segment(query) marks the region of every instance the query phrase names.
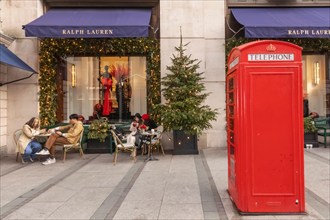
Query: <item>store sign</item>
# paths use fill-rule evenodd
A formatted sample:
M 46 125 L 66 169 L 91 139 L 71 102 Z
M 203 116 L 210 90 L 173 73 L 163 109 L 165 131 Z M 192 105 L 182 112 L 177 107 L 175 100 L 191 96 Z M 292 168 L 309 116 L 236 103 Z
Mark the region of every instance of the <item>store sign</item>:
M 111 35 L 113 34 L 113 30 L 111 29 L 62 29 L 62 34 L 65 35 L 75 35 L 73 36 L 80 35 L 98 35 L 96 36 L 103 35 Z
M 288 29 L 288 35 L 293 36 L 325 36 L 330 36 L 330 29 Z
M 110 38 L 133 37 L 148 37 L 150 25 L 151 9 L 147 8 L 56 8 L 48 11 L 43 15 L 31 22 L 23 26 L 26 37 L 53 38 Z
M 294 61 L 294 54 L 248 54 L 248 61 Z

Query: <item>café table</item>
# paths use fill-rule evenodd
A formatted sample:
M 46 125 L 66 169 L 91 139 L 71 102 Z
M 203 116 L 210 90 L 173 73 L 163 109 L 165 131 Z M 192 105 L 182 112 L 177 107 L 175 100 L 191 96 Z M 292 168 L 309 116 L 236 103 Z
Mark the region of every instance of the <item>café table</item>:
M 52 134 L 50 133 L 42 133 L 44 134 L 39 134 L 34 136 L 36 140 L 40 143 L 45 143 L 50 135 Z
M 149 161 L 158 160 L 158 158 L 155 158 L 153 155 L 151 147 L 152 145 L 152 139 L 157 136 L 157 133 L 153 132 L 148 132 L 146 131 L 141 133 L 142 137 L 142 141 L 145 143 L 142 143 L 148 147 L 148 155 L 146 159 L 145 160 L 145 161 Z

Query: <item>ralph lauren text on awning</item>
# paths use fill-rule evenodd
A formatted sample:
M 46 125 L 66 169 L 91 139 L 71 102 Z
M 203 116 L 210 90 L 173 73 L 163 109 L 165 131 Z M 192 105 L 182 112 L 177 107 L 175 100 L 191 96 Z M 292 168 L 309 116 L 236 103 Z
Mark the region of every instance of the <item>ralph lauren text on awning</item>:
M 149 9 L 95 9 L 68 8 L 64 9 L 52 9 L 42 16 L 24 26 L 26 36 L 30 37 L 51 38 L 100 38 L 123 37 L 147 37 L 148 35 L 151 10 Z

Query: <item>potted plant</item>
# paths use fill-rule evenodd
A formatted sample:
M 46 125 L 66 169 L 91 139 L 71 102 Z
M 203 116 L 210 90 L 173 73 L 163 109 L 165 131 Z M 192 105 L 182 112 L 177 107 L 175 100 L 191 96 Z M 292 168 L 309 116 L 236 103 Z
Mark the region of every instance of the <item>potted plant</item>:
M 187 44 L 183 45 L 181 35 L 179 47 L 175 47 L 177 54 L 171 57 L 172 65 L 166 67 L 169 72 L 166 76 L 162 78 L 161 83 L 163 87 L 162 92 L 163 95 L 166 100 L 165 104 L 158 104 L 155 108 L 155 112 L 164 127 L 165 131 L 173 131 L 173 154 L 198 154 L 197 137 L 202 134 L 202 131 L 212 127 L 210 121 L 216 120 L 217 111 L 204 104 L 205 99 L 210 94 L 204 93 L 205 87 L 201 81 L 203 80 L 202 73 L 197 71 L 201 62 L 196 59 L 191 59 L 191 55 L 185 55 Z
M 113 153 L 112 144 L 110 133 L 110 125 L 107 118 L 100 118 L 102 119 L 97 119 L 92 121 L 89 127 L 87 144 L 86 153 Z
M 312 117 L 309 116 L 304 118 L 304 147 L 312 145 L 314 147 L 318 147 L 317 132 L 318 129 L 316 127 L 314 121 Z

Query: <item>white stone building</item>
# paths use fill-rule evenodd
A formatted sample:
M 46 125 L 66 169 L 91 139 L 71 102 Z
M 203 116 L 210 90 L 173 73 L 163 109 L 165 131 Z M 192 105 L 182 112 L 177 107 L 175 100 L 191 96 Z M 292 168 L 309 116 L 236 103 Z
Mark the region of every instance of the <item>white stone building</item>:
M 38 0 L 34 1 L 16 0 L 4 0 L 0 2 L 1 12 L 1 28 L 0 32 L 3 36 L 1 40 L 11 51 L 37 71 L 39 67 L 38 52 L 40 48 L 38 37 L 26 37 L 22 26 L 27 24 L 46 13 L 50 8 L 59 7 L 83 7 L 100 6 L 109 7 L 118 6 L 129 7 L 140 6 L 151 7 L 157 11 L 156 15 L 152 15 L 152 19 L 158 16 L 159 32 L 161 63 L 161 77 L 166 73 L 166 66 L 170 64 L 170 58 L 174 51 L 174 47 L 179 44 L 180 32 L 180 27 L 182 28 L 184 44 L 190 42 L 187 53 L 192 54 L 192 57 L 201 60 L 200 71 L 205 73 L 205 83 L 207 91 L 211 93 L 207 100 L 207 104 L 214 108 L 220 109 L 217 121 L 212 122 L 213 128 L 207 131 L 200 139 L 200 147 L 216 147 L 225 146 L 226 137 L 225 124 L 225 13 L 225 1 L 206 0 L 174 1 L 169 0 L 121 1 L 85 1 Z M 0 144 L 1 150 L 12 154 L 15 150 L 12 138 L 12 133 L 32 117 L 37 116 L 39 112 L 39 94 L 38 75 L 33 75 L 31 78 L 0 87 L 1 111 L 0 119 L 1 133 Z M 1 81 L 4 82 L 13 80 L 29 74 L 22 70 L 1 65 Z M 4 42 L 5 36 L 10 37 L 10 41 Z
M 225 92 L 225 42 L 234 36 L 246 37 L 244 19 L 241 23 L 237 22 L 238 17 L 233 15 L 233 11 L 241 8 L 252 9 L 284 8 L 288 10 L 295 8 L 319 8 L 326 13 L 323 21 L 328 22 L 329 0 L 299 0 L 295 1 L 255 0 L 181 0 L 126 0 L 122 1 L 116 0 L 37 0 L 33 1 L 21 0 L 1 0 L 0 5 L 0 41 L 35 70 L 39 70 L 40 37 L 26 37 L 22 26 L 28 24 L 53 9 L 64 8 L 100 8 L 147 8 L 151 10 L 150 25 L 160 43 L 160 68 L 161 76 L 166 76 L 166 67 L 171 64 L 171 58 L 180 39 L 180 26 L 182 30 L 184 43 L 190 42 L 187 52 L 200 61 L 200 71 L 204 72 L 206 91 L 211 93 L 206 102 L 213 108 L 217 108 L 219 113 L 217 121 L 212 122 L 213 128 L 207 131 L 199 138 L 199 147 L 226 147 Z M 126 56 L 124 61 L 119 58 L 99 57 L 95 56 L 85 58 L 68 57 L 66 61 L 67 65 L 75 65 L 77 70 L 88 76 L 83 79 L 76 79 L 89 90 L 71 89 L 70 85 L 71 70 L 67 66 L 63 84 L 63 108 L 60 117 L 64 121 L 68 116 L 69 112 L 78 112 L 86 118 L 90 116 L 94 103 L 103 97 L 95 90 L 99 88 L 94 74 L 103 72 L 103 66 L 116 62 L 117 64 L 128 63 L 133 71 L 130 76 L 135 76 L 135 71 L 143 74 L 146 68 L 145 57 Z M 0 149 L 10 153 L 14 152 L 12 133 L 32 117 L 39 114 L 39 87 L 38 75 L 33 75 L 28 79 L 5 85 L 0 87 Z M 324 51 L 325 47 L 320 50 L 316 48 L 309 50 L 303 49 L 303 81 L 304 95 L 308 96 L 309 106 L 309 111 L 317 111 L 322 117 L 329 117 L 330 108 L 329 89 L 329 51 Z M 28 72 L 1 64 L 0 81 L 2 83 L 28 76 Z M 137 112 L 145 113 L 146 109 L 147 90 L 136 90 L 132 97 L 139 97 L 138 102 L 130 101 L 131 115 Z M 140 87 L 146 83 L 147 76 L 137 74 L 139 79 L 133 82 L 132 86 Z M 302 37 L 303 32 L 291 30 L 292 38 Z M 329 31 L 324 29 L 319 37 L 324 39 Z M 171 149 L 171 144 L 166 142 L 165 148 Z M 111 96 L 115 100 L 116 93 L 112 92 Z M 88 96 L 89 98 L 86 102 L 82 99 Z M 275 38 L 268 35 L 268 39 Z M 325 39 L 324 44 L 329 44 Z M 296 27 L 294 23 L 291 29 Z

